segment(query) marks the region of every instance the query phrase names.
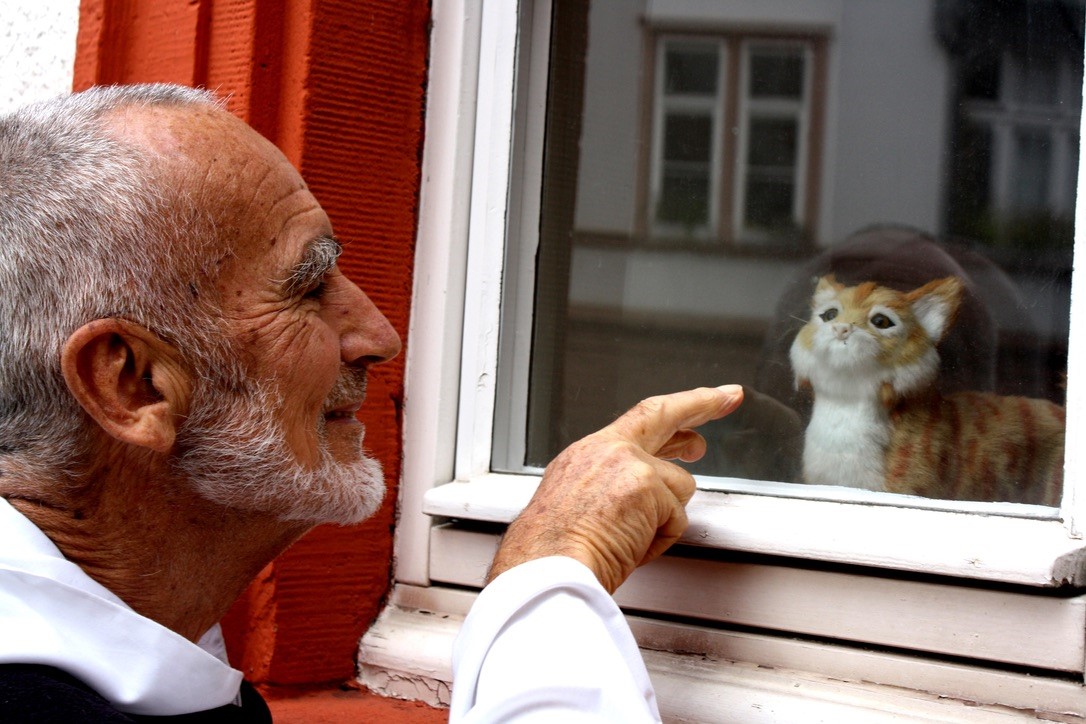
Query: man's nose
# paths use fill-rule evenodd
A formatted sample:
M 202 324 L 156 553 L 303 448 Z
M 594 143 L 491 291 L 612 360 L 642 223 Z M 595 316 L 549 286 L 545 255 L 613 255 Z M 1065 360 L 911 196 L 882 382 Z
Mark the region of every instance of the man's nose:
M 344 278 L 343 281 L 351 287 L 344 300 L 345 304 L 339 312 L 345 319 L 340 334 L 341 353 L 344 363 L 350 365 L 375 364 L 387 361 L 393 358 L 400 352 L 402 345 L 399 336 L 389 321 L 366 294 L 354 283 Z

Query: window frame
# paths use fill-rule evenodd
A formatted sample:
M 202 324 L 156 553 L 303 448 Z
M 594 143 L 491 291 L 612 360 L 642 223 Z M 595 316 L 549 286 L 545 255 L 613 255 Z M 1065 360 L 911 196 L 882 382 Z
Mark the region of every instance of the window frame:
M 507 432 L 526 422 L 523 405 L 502 405 L 500 396 L 527 391 L 527 370 L 508 377 L 498 374 L 498 356 L 524 354 L 530 342 L 531 293 L 537 231 L 518 220 L 538 213 L 543 105 L 549 37 L 550 0 L 503 3 L 474 0 L 436 0 L 413 310 L 408 347 L 404 464 L 396 542 L 396 582 L 425 588 L 441 577 L 432 549 L 436 527 L 451 519 L 490 523 L 508 523 L 527 502 L 539 476 L 492 473 L 493 451 L 517 451 Z M 750 481 L 728 481 L 729 492 L 699 491 L 688 508 L 691 526 L 681 542 L 691 546 L 880 570 L 1039 588 L 1086 585 L 1086 546 L 1082 539 L 1086 454 L 1080 445 L 1067 448 L 1064 500 L 1059 510 L 988 502 L 973 506 L 845 490 L 816 490 L 816 497 L 797 497 L 810 486 L 769 485 L 754 493 Z M 1068 368 L 1086 369 L 1086 294 L 1073 295 Z M 1067 439 L 1082 439 L 1086 418 L 1086 378 L 1069 377 L 1067 393 Z M 1078 194 L 1075 251 L 1085 259 L 1086 194 Z M 506 257 L 506 235 L 522 240 L 514 255 Z M 503 284 L 511 279 L 520 285 L 502 304 Z M 1074 269 L 1073 287 L 1086 283 L 1082 270 Z M 1083 188 L 1086 164 L 1079 164 L 1079 188 Z
M 644 85 L 643 133 L 650 139 L 650 150 L 640 168 L 637 232 L 625 243 L 741 254 L 804 252 L 817 236 L 821 205 L 824 141 L 819 136 L 824 123 L 827 90 L 825 80 L 829 34 L 825 28 L 813 28 L 806 24 L 780 31 L 767 32 L 764 27 L 700 28 L 687 22 L 645 18 L 645 70 L 648 80 Z M 666 48 L 669 41 L 716 45 L 719 53 L 719 78 L 713 118 L 713 143 L 708 222 L 689 235 L 679 225 L 658 222 L 655 211 L 661 189 L 664 103 L 662 93 Z M 751 101 L 748 90 L 749 49 L 753 46 L 801 49 L 804 60 L 803 96 L 794 115 L 798 123 L 797 154 L 794 178 L 793 220 L 798 234 L 784 243 L 761 230 L 748 228 L 745 223 L 745 184 L 747 176 L 746 152 L 751 106 L 781 105 L 779 101 Z M 727 128 L 737 128 L 737 133 L 727 133 Z
M 727 160 L 724 154 L 723 141 L 727 102 L 730 94 L 727 45 L 723 39 L 670 33 L 657 36 L 654 57 L 654 72 L 652 96 L 652 125 L 648 217 L 648 226 L 653 236 L 662 237 L 687 238 L 709 244 L 717 242 L 721 225 L 729 222 L 722 217 L 721 191 Z M 656 208 L 661 200 L 668 161 L 664 158 L 666 121 L 671 112 L 676 110 L 685 111 L 708 111 L 711 121 L 710 156 L 708 160 L 707 219 L 705 224 L 694 229 L 688 234 L 681 225 L 659 220 Z M 678 44 L 716 46 L 716 89 L 711 101 L 681 97 L 669 99 L 666 90 L 667 57 L 671 43 Z
M 765 232 L 747 226 L 747 184 L 751 167 L 747 160 L 750 141 L 752 119 L 756 117 L 794 118 L 796 122 L 796 157 L 792 175 L 793 188 L 792 221 L 799 230 L 806 224 L 805 211 L 807 194 L 809 157 L 811 153 L 811 110 L 814 103 L 814 43 L 809 40 L 769 39 L 746 37 L 740 41 L 740 86 L 738 94 L 739 140 L 734 166 L 736 196 L 732 222 L 736 244 L 746 248 L 757 248 L 773 241 Z M 752 98 L 750 90 L 750 69 L 753 50 L 772 47 L 799 49 L 804 64 L 801 95 L 800 99 L 787 101 L 781 99 L 759 100 Z
M 1029 601 L 1044 601 L 1068 623 L 1050 636 L 1082 646 L 1084 596 L 1059 596 L 1059 586 L 1086 586 L 1086 548 L 1082 540 L 1086 495 L 1068 484 L 1060 509 L 982 503 L 973 514 L 953 509 L 956 505 L 830 489 L 818 491 L 820 497 L 797 497 L 793 488 L 731 480 L 728 492 L 698 491 L 688 508 L 691 525 L 678 552 L 639 570 L 617 594 L 628 619 L 645 656 L 664 714 L 700 720 L 720 714 L 721 704 L 776 712 L 781 721 L 830 702 L 847 712 L 935 712 L 967 701 L 974 712 L 990 703 L 1027 709 L 1086 712 L 1086 691 L 1079 680 L 1041 676 L 923 652 L 953 651 L 953 640 L 981 636 L 997 645 L 1009 629 L 1005 617 L 970 630 L 955 617 L 979 589 L 996 608 L 1008 603 L 1040 622 L 1047 615 Z M 413 305 L 407 349 L 403 463 L 394 554 L 394 585 L 389 604 L 360 644 L 360 679 L 378 692 L 447 704 L 451 642 L 484 577 L 501 529 L 528 502 L 539 476 L 492 473 L 492 453 L 518 455 L 518 443 L 502 433 L 526 422 L 525 409 L 497 403 L 527 391 L 527 370 L 497 376 L 498 355 L 524 354 L 531 340 L 523 323 L 531 315 L 529 284 L 538 233 L 518 219 L 538 217 L 544 103 L 529 90 L 545 87 L 550 1 L 435 0 Z M 739 591 L 784 591 L 765 619 L 759 605 L 742 621 L 720 612 L 666 608 L 725 584 Z M 818 641 L 795 637 L 816 620 L 842 620 L 832 596 L 813 612 L 793 602 L 806 591 L 833 591 L 836 579 L 852 581 L 840 599 L 870 612 L 870 634 L 850 634 L 848 628 L 821 631 Z M 1081 368 L 1086 356 L 1086 294 L 1072 299 L 1069 368 Z M 927 650 L 880 650 L 877 642 L 908 626 L 940 631 Z M 950 607 L 916 605 L 897 595 L 918 583 L 946 596 Z M 1086 461 L 1082 446 L 1068 447 L 1065 478 L 1084 485 Z M 1069 378 L 1067 410 L 1086 410 L 1086 379 Z M 1042 643 L 1031 655 L 1053 670 L 1074 665 L 1078 654 L 1066 648 L 1048 665 Z M 1076 252 L 1083 254 L 1086 206 L 1080 193 L 1076 209 Z M 499 308 L 502 281 L 513 279 L 523 292 Z M 1068 415 L 1067 439 L 1081 438 L 1086 418 Z M 504 256 L 506 234 L 523 242 L 516 255 Z M 773 621 L 797 610 L 795 628 Z M 876 610 L 879 600 L 899 603 L 891 610 Z M 1086 166 L 1080 163 L 1078 185 L 1086 187 Z M 1074 270 L 1073 285 L 1082 286 L 1082 272 Z M 773 583 L 780 574 L 799 585 Z M 1016 634 L 1035 629 L 1010 624 Z M 715 549 L 708 557 L 685 553 Z

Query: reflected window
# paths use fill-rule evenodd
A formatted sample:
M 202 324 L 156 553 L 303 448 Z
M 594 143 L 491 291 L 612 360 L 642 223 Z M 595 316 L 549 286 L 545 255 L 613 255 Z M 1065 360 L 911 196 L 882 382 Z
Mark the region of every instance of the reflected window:
M 650 394 L 738 381 L 749 395 L 739 413 L 704 428 L 710 450 L 693 468 L 704 486 L 726 487 L 733 479 L 780 484 L 863 488 L 933 498 L 1057 504 L 1062 484 L 1063 419 L 1081 101 L 1084 9 L 1082 0 L 951 0 L 772 4 L 555 0 L 527 410 L 523 459 L 494 459 L 498 471 L 542 467 L 560 450 Z
M 809 44 L 775 39 L 754 40 L 750 35 L 728 33 L 717 36 L 649 35 L 657 50 L 651 128 L 642 132 L 654 139 L 649 197 L 650 220 L 647 241 L 681 245 L 685 242 L 719 245 L 759 245 L 796 246 L 802 242 L 806 208 L 804 196 L 809 108 Z
M 797 231 L 802 223 L 801 189 L 802 149 L 805 140 L 807 110 L 805 84 L 807 62 L 804 47 L 753 45 L 746 48 L 745 92 L 742 105 L 742 127 L 745 148 L 741 154 L 745 161 L 739 168 L 741 180 L 737 238 L 741 244 L 798 239 Z
M 1081 15 L 1081 3 L 1070 2 L 998 4 L 990 8 L 963 2 L 946 4 L 938 35 L 947 51 L 952 81 L 961 85 L 956 111 L 951 184 L 959 190 L 950 194 L 949 230 L 994 246 L 1069 247 L 1073 236 L 1073 216 L 1077 178 L 1082 75 L 1081 36 L 1073 18 Z M 959 13 L 987 9 L 985 20 L 974 24 L 956 23 L 954 9 Z
M 655 172 L 655 199 L 654 228 L 661 232 L 695 238 L 707 238 L 712 235 L 716 222 L 722 120 L 721 65 L 723 56 L 718 45 L 667 38 L 660 44 L 660 86 L 656 117 L 659 128 L 658 153 Z

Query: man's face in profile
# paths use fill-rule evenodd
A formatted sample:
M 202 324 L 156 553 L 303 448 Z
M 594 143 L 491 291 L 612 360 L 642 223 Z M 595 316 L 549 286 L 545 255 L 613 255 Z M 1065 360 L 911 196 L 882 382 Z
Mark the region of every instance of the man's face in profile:
M 202 361 L 189 414 L 178 435 L 178 467 L 206 497 L 226 505 L 305 522 L 356 522 L 373 513 L 384 494 L 380 467 L 362 453 L 363 427 L 354 417 L 365 395 L 367 365 L 385 360 L 399 351 L 399 339 L 389 324 L 362 291 L 340 273 L 334 262 L 339 252 L 329 220 L 292 166 L 275 148 L 242 123 L 220 112 L 205 112 L 174 126 L 177 139 L 194 163 L 181 172 L 196 177 L 224 232 L 216 288 L 222 311 L 221 327 L 234 358 Z

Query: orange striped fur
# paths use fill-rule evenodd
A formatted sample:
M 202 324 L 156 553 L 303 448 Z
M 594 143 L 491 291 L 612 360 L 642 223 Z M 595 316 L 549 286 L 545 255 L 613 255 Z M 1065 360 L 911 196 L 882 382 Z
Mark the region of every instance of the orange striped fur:
M 804 478 L 807 483 L 842 485 L 943 499 L 998 501 L 1058 505 L 1063 482 L 1064 409 L 1050 401 L 972 391 L 942 396 L 936 388 L 940 360 L 935 347 L 953 323 L 961 298 L 962 282 L 954 277 L 936 280 L 906 294 L 868 282 L 848 288 L 828 276 L 819 280 L 812 302 L 812 314 L 792 345 L 791 357 L 797 385 L 813 389 L 814 405 L 803 448 Z
M 934 394 L 899 401 L 890 412 L 893 431 L 887 453 L 886 489 L 890 491 L 945 499 L 1003 501 L 1059 506 L 1063 477 L 1064 441 L 1064 409 L 1051 401 L 979 392 L 963 392 L 945 396 Z

